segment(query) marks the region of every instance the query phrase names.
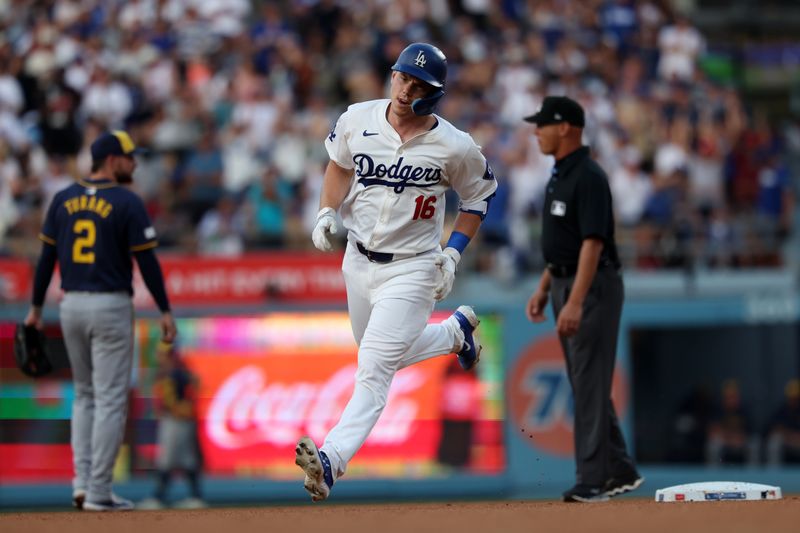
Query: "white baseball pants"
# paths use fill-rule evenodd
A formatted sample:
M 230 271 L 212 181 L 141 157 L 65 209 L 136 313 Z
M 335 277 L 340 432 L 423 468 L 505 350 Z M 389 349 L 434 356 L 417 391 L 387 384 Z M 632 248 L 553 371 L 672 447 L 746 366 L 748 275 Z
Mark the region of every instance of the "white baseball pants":
M 321 448 L 330 460 L 334 479 L 344 474 L 347 464 L 365 441 L 384 409 L 392 380 L 398 370 L 418 362 L 459 349 L 464 337 L 454 320 L 448 319 L 437 325 L 427 324 L 434 307 L 433 290 L 435 278 L 434 253 L 424 253 L 415 257 L 382 264 L 370 262 L 353 244 L 348 243 L 342 266 L 347 292 L 349 313 L 354 336 L 358 345 L 358 366 L 353 394 L 336 426 L 329 432 Z

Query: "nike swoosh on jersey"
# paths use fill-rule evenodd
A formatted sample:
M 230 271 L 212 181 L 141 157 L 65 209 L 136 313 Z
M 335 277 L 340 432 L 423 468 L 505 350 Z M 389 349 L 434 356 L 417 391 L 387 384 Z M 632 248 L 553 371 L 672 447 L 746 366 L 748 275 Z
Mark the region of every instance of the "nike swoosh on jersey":
M 377 132 L 369 132 L 366 130 L 364 130 L 362 134 L 365 137 L 377 135 L 380 134 Z

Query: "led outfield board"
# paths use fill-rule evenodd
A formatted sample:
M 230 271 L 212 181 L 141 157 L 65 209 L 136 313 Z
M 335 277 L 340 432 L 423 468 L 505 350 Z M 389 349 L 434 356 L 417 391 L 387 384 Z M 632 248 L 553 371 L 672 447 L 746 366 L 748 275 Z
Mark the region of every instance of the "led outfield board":
M 337 420 L 351 394 L 358 355 L 346 312 L 298 312 L 243 316 L 220 316 L 178 319 L 180 355 L 198 379 L 198 438 L 203 452 L 205 472 L 210 475 L 286 479 L 296 478 L 299 472 L 293 461 L 295 444 L 299 437 L 307 434 L 320 443 Z M 436 357 L 397 372 L 385 410 L 362 448 L 348 467 L 348 478 L 373 477 L 419 478 L 460 473 L 500 474 L 506 468 L 502 426 L 504 414 L 499 320 L 483 315 L 480 330 L 484 350 L 476 372 L 463 372 L 452 354 Z M 14 325 L 0 325 L 2 340 L 2 386 L 0 390 L 0 476 L 4 481 L 69 479 L 72 475 L 69 448 L 69 420 L 73 391 L 67 370 L 45 380 L 30 380 L 13 368 L 10 340 Z M 157 427 L 153 398 L 159 325 L 156 319 L 136 320 L 136 358 L 128 426 L 117 470 L 118 478 L 153 468 Z M 449 312 L 436 312 L 430 321 L 436 323 L 449 316 Z M 57 325 L 50 325 L 51 338 L 58 335 Z

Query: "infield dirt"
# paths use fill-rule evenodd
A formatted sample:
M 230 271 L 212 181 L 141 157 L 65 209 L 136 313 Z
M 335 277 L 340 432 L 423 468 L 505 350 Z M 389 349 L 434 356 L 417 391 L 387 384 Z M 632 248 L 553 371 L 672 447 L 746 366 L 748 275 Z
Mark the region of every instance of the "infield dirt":
M 800 532 L 800 496 L 790 496 L 782 500 L 757 502 L 666 503 L 631 498 L 594 504 L 571 504 L 549 501 L 448 502 L 379 504 L 337 504 L 330 502 L 319 504 L 238 508 L 213 508 L 196 511 L 175 510 L 108 513 L 92 513 L 75 511 L 8 513 L 0 514 L 0 530 L 4 533 L 159 533 L 250 533 L 285 532 L 330 533 L 396 533 L 548 532 L 552 531 L 634 533 L 661 532 L 677 533 Z

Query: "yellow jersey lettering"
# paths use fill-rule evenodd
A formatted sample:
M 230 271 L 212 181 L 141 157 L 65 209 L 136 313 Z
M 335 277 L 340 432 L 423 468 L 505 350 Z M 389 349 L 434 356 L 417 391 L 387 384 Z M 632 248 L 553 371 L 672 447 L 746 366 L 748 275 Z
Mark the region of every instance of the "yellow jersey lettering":
M 102 214 L 108 204 L 109 205 L 103 198 L 99 198 L 97 201 L 95 208 L 95 212 L 96 212 L 102 216 L 105 216 Z
M 88 211 L 96 213 L 103 218 L 107 218 L 114 207 L 103 198 L 99 198 L 93 195 L 89 196 L 82 195 L 82 196 L 70 198 L 63 203 L 64 207 L 68 212 L 68 214 L 72 215 L 80 211 Z

